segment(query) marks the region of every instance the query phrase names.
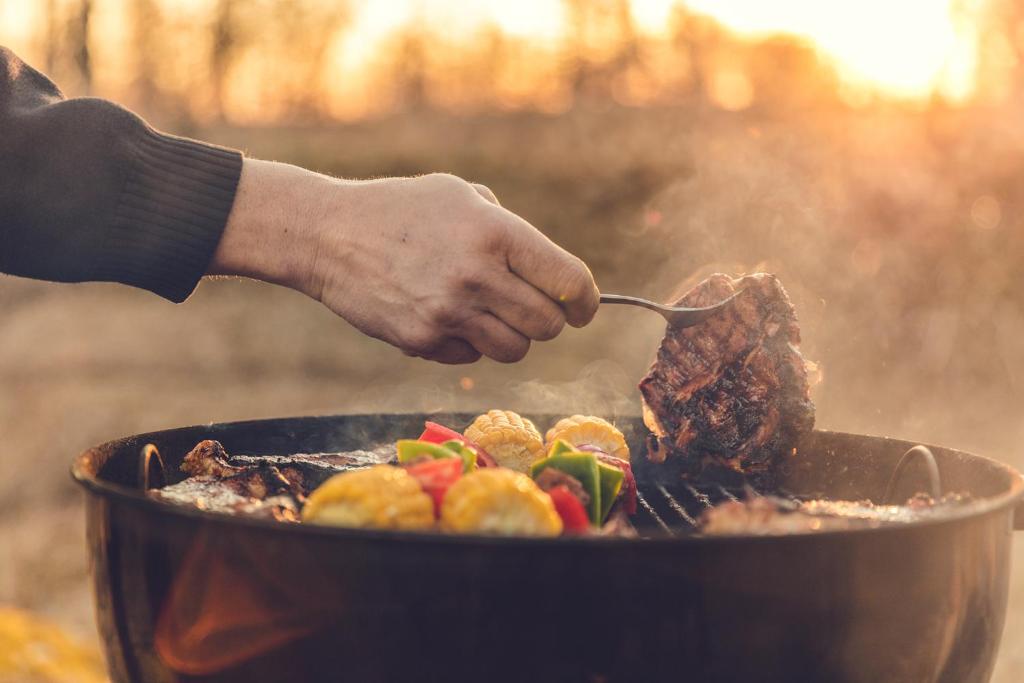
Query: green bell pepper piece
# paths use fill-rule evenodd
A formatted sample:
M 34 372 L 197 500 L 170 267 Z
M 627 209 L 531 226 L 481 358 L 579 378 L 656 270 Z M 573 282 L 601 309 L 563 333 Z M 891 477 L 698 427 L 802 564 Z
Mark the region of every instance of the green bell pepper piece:
M 443 444 L 437 444 L 425 441 L 409 439 L 397 440 L 397 449 L 398 459 L 400 463 L 409 463 L 422 456 L 426 455 L 436 459 L 461 457 L 459 453 L 449 448 Z
M 533 464 L 530 471 L 531 477 L 535 479 L 543 470 L 549 467 L 559 470 L 573 477 L 580 482 L 590 499 L 586 506 L 591 524 L 598 527 L 601 523 L 601 492 L 600 474 L 597 459 L 592 453 L 576 452 L 557 452 L 559 441 L 549 451 L 555 454 Z
M 557 439 L 552 445 L 548 453 L 548 457 L 559 455 L 564 453 L 579 452 L 571 444 L 561 439 Z
M 408 463 L 413 461 L 417 458 L 426 455 L 436 459 L 447 458 L 460 458 L 463 463 L 463 472 L 469 472 L 476 468 L 476 462 L 477 454 L 473 449 L 456 440 L 452 440 L 439 444 L 421 440 L 406 439 L 397 441 L 397 451 L 399 463 Z
M 477 453 L 473 448 L 460 441 L 454 439 L 441 443 L 442 446 L 458 454 L 463 460 L 463 472 L 467 473 L 476 469 L 477 465 Z
M 590 497 L 588 512 L 592 524 L 599 526 L 603 523 L 623 484 L 625 475 L 621 469 L 599 462 L 593 453 L 578 451 L 570 444 L 562 440 L 557 440 L 550 449 L 547 458 L 534 464 L 531 470 L 531 476 L 535 478 L 547 467 L 554 467 L 577 479 Z
M 607 516 L 613 503 L 616 499 L 623 484 L 625 475 L 622 470 L 613 466 L 598 462 L 598 466 L 601 495 L 601 502 L 600 519 L 602 524 Z

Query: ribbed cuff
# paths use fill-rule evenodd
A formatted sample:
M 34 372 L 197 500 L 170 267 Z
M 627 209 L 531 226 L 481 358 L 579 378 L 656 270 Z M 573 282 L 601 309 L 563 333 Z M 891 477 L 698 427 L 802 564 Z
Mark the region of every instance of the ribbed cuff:
M 222 234 L 233 203 L 242 167 L 242 155 L 238 152 L 164 134 L 146 128 L 136 141 L 134 157 L 112 224 L 100 256 L 97 279 L 113 281 L 146 289 L 175 302 L 185 301 L 206 272 Z

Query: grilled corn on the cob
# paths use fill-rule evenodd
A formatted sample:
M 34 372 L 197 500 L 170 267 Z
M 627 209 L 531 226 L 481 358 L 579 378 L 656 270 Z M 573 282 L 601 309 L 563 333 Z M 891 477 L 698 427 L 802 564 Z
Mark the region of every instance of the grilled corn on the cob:
M 623 433 L 610 423 L 602 418 L 593 416 L 574 415 L 558 421 L 546 434 L 546 442 L 549 448 L 557 440 L 561 439 L 575 447 L 587 445 L 594 446 L 611 455 L 629 462 L 630 454 Z
M 441 524 L 443 529 L 454 532 L 508 535 L 554 536 L 561 533 L 563 525 L 550 496 L 542 491 L 527 475 L 507 469 L 487 468 L 466 475 L 453 484 L 445 496 L 441 511 Z
M 301 514 L 304 521 L 320 524 L 349 527 L 413 530 L 428 529 L 434 525 L 433 503 L 430 496 L 423 491 L 419 483 L 405 469 L 388 465 L 378 465 L 371 468 L 338 474 L 332 477 L 311 493 Z
M 100 652 L 95 647 L 83 645 L 67 634 L 57 625 L 32 614 L 7 607 L 0 607 L 0 681 L 24 683 L 55 681 L 72 681 L 78 683 L 103 683 L 108 681 Z
M 470 441 L 478 445 L 489 453 L 500 466 L 527 473 L 532 463 L 544 457 L 545 450 L 540 432 L 532 422 L 511 411 L 499 410 L 491 410 L 476 418 L 463 435 Z

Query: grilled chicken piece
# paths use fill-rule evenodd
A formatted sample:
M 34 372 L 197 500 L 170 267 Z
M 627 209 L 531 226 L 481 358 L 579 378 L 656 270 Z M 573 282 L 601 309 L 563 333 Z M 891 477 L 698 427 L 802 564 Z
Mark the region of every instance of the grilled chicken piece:
M 653 462 L 673 464 L 684 478 L 711 480 L 733 484 L 747 477 L 760 485 L 770 485 L 772 466 L 778 458 L 793 451 L 800 436 L 814 427 L 814 407 L 810 400 L 805 363 L 797 348 L 800 340 L 795 310 L 776 276 L 760 273 L 735 279 L 723 274 L 713 275 L 682 297 L 676 304 L 694 307 L 710 306 L 743 289 L 730 306 L 707 320 L 690 328 L 669 328 L 648 374 L 640 383 L 645 423 L 653 433 L 648 443 L 648 458 Z
M 181 482 L 147 492 L 152 497 L 177 504 L 190 505 L 206 510 L 269 517 L 285 521 L 298 521 L 300 511 L 308 494 L 333 475 L 349 470 L 360 469 L 384 462 L 394 458 L 390 448 L 384 450 L 321 454 L 300 454 L 285 456 L 229 456 L 219 441 L 207 440 L 199 443 L 183 460 L 180 470 L 190 476 Z
M 699 521 L 699 530 L 706 535 L 725 535 L 748 534 L 769 535 L 816 531 L 826 531 L 876 527 L 884 525 L 912 522 L 934 514 L 950 506 L 966 502 L 965 498 L 956 494 L 944 496 L 937 500 L 922 493 L 910 499 L 903 505 L 880 505 L 865 501 L 852 501 L 819 499 L 799 502 L 767 496 L 760 496 L 744 501 L 731 501 L 719 504 L 704 513 Z

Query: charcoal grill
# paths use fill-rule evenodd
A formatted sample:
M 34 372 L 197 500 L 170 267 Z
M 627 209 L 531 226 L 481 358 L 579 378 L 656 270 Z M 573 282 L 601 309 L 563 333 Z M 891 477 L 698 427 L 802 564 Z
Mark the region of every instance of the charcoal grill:
M 758 492 L 714 484 L 691 486 L 666 476 L 666 470 L 635 460 L 641 499 L 636 523 L 644 538 L 503 538 L 400 533 L 293 525 L 213 514 L 149 500 L 143 493 L 147 477 L 175 477 L 182 458 L 200 439 L 219 439 L 230 452 L 256 455 L 349 450 L 418 433 L 427 415 L 415 414 L 296 418 L 201 426 L 135 436 L 91 448 L 76 459 L 72 475 L 87 489 L 87 521 L 100 628 L 114 681 L 587 681 L 988 681 L 1005 616 L 1014 507 L 1024 493 L 1024 482 L 1012 468 L 982 457 L 932 445 L 930 460 L 906 441 L 822 431 L 809 435 L 779 469 L 776 488 Z M 966 494 L 971 502 L 905 525 L 768 536 L 701 537 L 692 531 L 701 510 L 724 499 L 762 493 L 798 498 L 900 500 L 920 491 L 933 491 L 941 480 L 942 491 Z M 638 417 L 617 419 L 635 453 L 642 453 L 646 431 Z M 429 415 L 442 423 L 465 425 L 472 415 Z

